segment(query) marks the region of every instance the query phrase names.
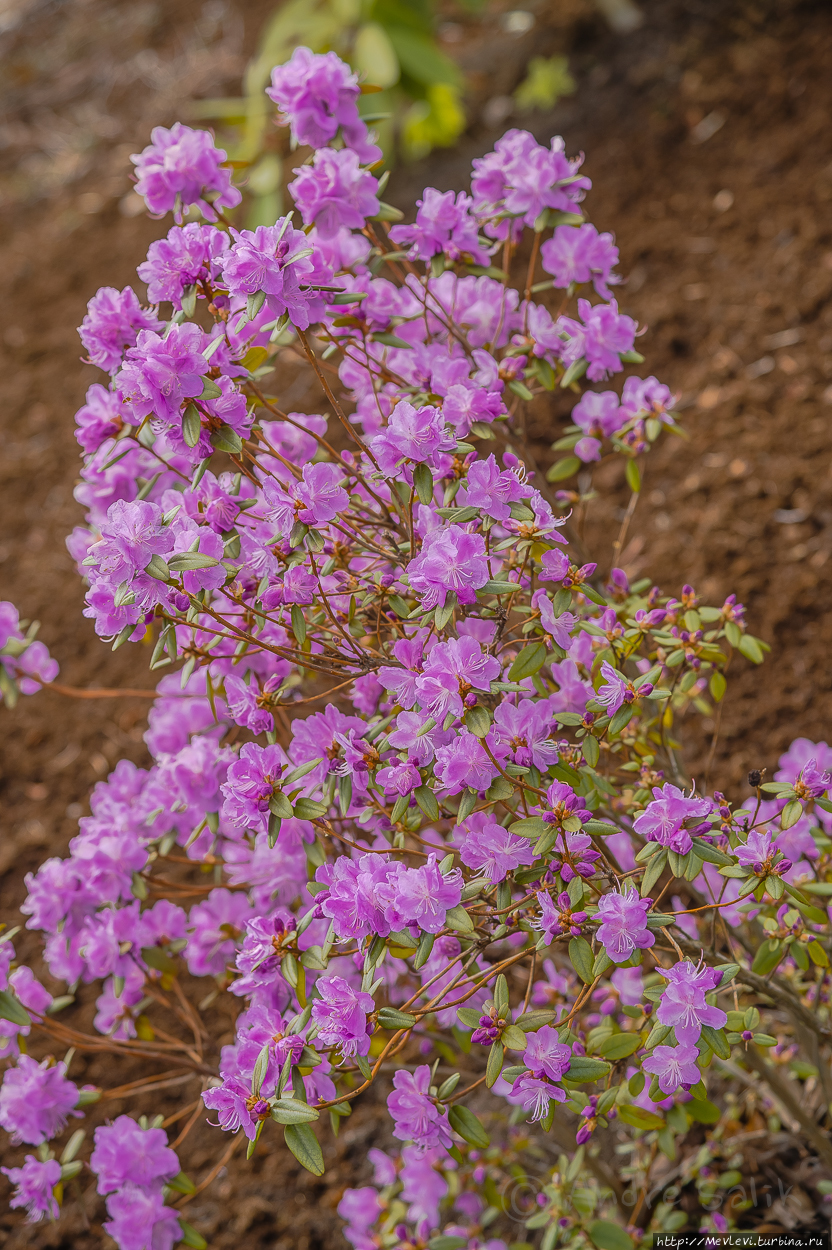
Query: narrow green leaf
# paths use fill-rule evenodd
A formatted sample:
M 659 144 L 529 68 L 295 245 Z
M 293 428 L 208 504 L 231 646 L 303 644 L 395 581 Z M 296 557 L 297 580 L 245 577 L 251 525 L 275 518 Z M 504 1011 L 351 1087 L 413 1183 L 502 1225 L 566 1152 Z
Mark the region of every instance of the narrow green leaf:
M 448 1117 L 451 1128 L 461 1136 L 468 1143 L 480 1149 L 486 1149 L 490 1143 L 489 1137 L 477 1116 L 465 1106 L 458 1104 L 454 1104 L 450 1107 Z
M 284 1130 L 284 1138 L 288 1147 L 305 1169 L 317 1176 L 323 1175 L 325 1169 L 322 1151 L 315 1134 L 308 1124 L 287 1124 Z

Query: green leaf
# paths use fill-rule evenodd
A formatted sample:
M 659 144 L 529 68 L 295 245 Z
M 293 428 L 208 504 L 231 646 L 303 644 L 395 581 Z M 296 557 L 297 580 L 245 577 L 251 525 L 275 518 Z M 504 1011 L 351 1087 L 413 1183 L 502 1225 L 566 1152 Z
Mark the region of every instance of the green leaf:
M 593 980 L 604 973 L 611 967 L 613 962 L 607 954 L 605 950 L 601 949 L 596 955 L 592 970 L 592 978 Z
M 733 862 L 730 857 L 725 854 L 702 839 L 694 836 L 691 840 L 692 845 L 700 859 L 722 866 L 729 865 Z
M 454 1103 L 450 1108 L 448 1117 L 451 1128 L 470 1144 L 480 1149 L 486 1149 L 490 1144 L 489 1137 L 477 1116 L 468 1107 Z
M 196 551 L 188 551 L 171 555 L 167 561 L 170 571 L 181 572 L 193 571 L 216 566 L 221 562 L 215 558 Z
M 183 415 L 182 424 L 183 439 L 188 447 L 194 448 L 199 441 L 201 430 L 201 419 L 199 411 L 193 403 L 189 403 Z
M 615 1062 L 634 1053 L 641 1046 L 641 1038 L 639 1033 L 619 1033 L 606 1038 L 600 1045 L 598 1049 L 603 1058 Z
M 284 1138 L 288 1147 L 305 1169 L 317 1176 L 323 1175 L 325 1168 L 321 1148 L 313 1131 L 308 1124 L 288 1124 L 284 1129 Z
M 491 726 L 491 715 L 487 707 L 478 705 L 467 710 L 465 714 L 465 723 L 470 732 L 478 738 L 483 739 L 487 736 Z
M 610 735 L 618 734 L 628 724 L 634 713 L 635 709 L 632 704 L 624 704 L 618 710 L 612 718 L 609 727 L 609 731 Z
M 293 811 L 293 815 L 297 818 L 307 820 L 318 819 L 325 815 L 327 809 L 325 804 L 317 800 L 300 797 L 295 803 Z
M 586 939 L 579 936 L 571 939 L 569 943 L 569 957 L 576 971 L 585 984 L 590 984 L 593 979 L 592 972 L 594 959 L 590 945 Z
M 512 379 L 508 384 L 510 390 L 520 398 L 527 402 L 533 399 L 533 394 L 524 383 L 517 379 Z
M 434 480 L 430 469 L 426 463 L 418 463 L 413 472 L 413 480 L 416 493 L 420 501 L 423 505 L 427 505 L 431 503 L 434 493 Z
M 717 1030 L 711 1026 L 703 1025 L 701 1032 L 702 1039 L 706 1042 L 712 1051 L 721 1059 L 729 1059 L 731 1054 L 731 1048 L 726 1038 L 724 1030 Z
M 540 817 L 526 817 L 512 823 L 509 827 L 509 832 L 518 836 L 531 839 L 539 837 L 549 831 L 552 826 L 548 824 Z M 832 892 L 832 885 L 830 889 Z
M 605 1220 L 596 1220 L 589 1226 L 588 1233 L 593 1243 L 601 1250 L 633 1250 L 633 1240 L 621 1226 Z
M 716 1124 L 721 1117 L 721 1111 L 716 1105 L 706 1099 L 694 1099 L 684 1105 L 684 1109 L 693 1120 L 705 1124 Z
M 466 909 L 460 905 L 448 910 L 445 917 L 445 923 L 451 928 L 458 932 L 466 934 L 474 932 L 474 925 Z
M 246 308 L 246 316 L 249 321 L 255 318 L 264 304 L 266 296 L 264 291 L 259 291 L 248 294 Z
M 588 820 L 583 826 L 582 832 L 603 836 L 610 836 L 623 832 L 617 826 L 597 820 Z
M 556 461 L 548 470 L 545 475 L 548 482 L 554 482 L 568 479 L 574 475 L 579 469 L 582 463 L 577 456 L 568 456 Z
M 611 1070 L 611 1063 L 581 1056 L 576 1056 L 571 1059 L 570 1066 L 564 1077 L 567 1081 L 574 1084 L 579 1084 L 599 1080 L 608 1074 Z
M 285 1125 L 294 1125 L 305 1124 L 319 1118 L 319 1112 L 315 1108 L 300 1100 L 292 1097 L 286 1096 L 277 1099 L 272 1106 L 271 1115 L 276 1122 Z
M 457 1016 L 461 1023 L 467 1028 L 474 1029 L 478 1027 L 480 1018 L 482 1012 L 476 1009 L 463 1007 L 458 1009 Z
M 756 664 L 761 664 L 765 658 L 762 649 L 758 640 L 750 635 L 744 633 L 739 640 L 738 648 L 744 656 Z
M 390 1007 L 382 1007 L 378 1013 L 378 1022 L 381 1027 L 391 1029 L 395 1029 L 412 1028 L 416 1023 L 418 1019 L 410 1014 Z
M 179 1224 L 181 1231 L 181 1243 L 192 1250 L 207 1250 L 208 1243 L 194 1227 L 180 1217 Z
M 2 990 L 0 994 L 0 1019 L 5 1019 L 19 1026 L 27 1026 L 32 1024 L 31 1018 L 17 997 L 8 990 Z
M 667 861 L 667 849 L 662 847 L 649 861 L 641 882 L 641 897 L 647 897 L 660 878 L 665 868 Z
M 302 645 L 306 638 L 306 622 L 302 607 L 296 603 L 291 606 L 291 620 L 292 630 L 298 643 Z
M 803 814 L 803 808 L 799 799 L 794 798 L 786 804 L 781 813 L 780 821 L 782 830 L 786 830 L 796 824 Z
M 509 681 L 520 681 L 535 674 L 542 668 L 547 656 L 547 650 L 545 644 L 541 642 L 535 642 L 522 649 L 514 661 L 509 671 Z
M 786 954 L 786 949 L 778 939 L 769 939 L 762 943 L 756 953 L 752 965 L 752 972 L 763 977 L 767 976 L 774 971 Z
M 640 1106 L 633 1104 L 625 1104 L 618 1107 L 618 1117 L 624 1122 L 634 1127 L 645 1131 L 664 1128 L 665 1124 L 664 1118 Z
M 590 767 L 595 768 L 598 762 L 600 755 L 600 748 L 597 739 L 590 734 L 582 741 L 582 750 L 584 758 Z
M 504 1049 L 500 1041 L 495 1041 L 490 1048 L 486 1068 L 486 1086 L 490 1089 L 496 1082 L 502 1069 L 504 1058 Z
M 209 377 L 203 377 L 203 386 L 200 398 L 204 400 L 211 400 L 216 399 L 222 396 L 222 391 L 215 381 Z
M 634 493 L 639 493 L 641 486 L 641 478 L 639 468 L 636 460 L 632 458 L 627 460 L 625 474 L 627 483 Z
M 727 681 L 722 672 L 715 670 L 712 674 L 709 683 L 710 692 L 716 703 L 721 702 L 727 689 Z
M 416 33 L 402 25 L 385 23 L 385 28 L 402 68 L 407 75 L 424 85 L 442 84 L 457 85 L 460 81 L 460 71 L 452 61 L 442 53 L 430 38 Z
M 229 425 L 224 423 L 219 429 L 211 433 L 210 441 L 214 449 L 234 455 L 239 455 L 242 451 L 242 442 L 239 436 Z
M 507 1049 L 516 1050 L 524 1050 L 527 1044 L 527 1040 L 524 1031 L 515 1024 L 511 1024 L 504 1029 L 502 1035 L 502 1039 L 503 1044 Z
M 434 821 L 439 819 L 440 813 L 439 805 L 433 792 L 427 785 L 420 785 L 413 793 L 419 807 L 428 819 Z
M 552 1011 L 540 1010 L 538 1011 L 532 1011 L 521 1014 L 516 1021 L 517 1025 L 526 1033 L 536 1031 L 545 1025 L 553 1023 L 555 1013 Z
M 175 974 L 178 967 L 177 962 L 165 951 L 157 946 L 152 946 L 141 949 L 141 957 L 148 966 L 163 973 Z
M 504 580 L 490 579 L 480 589 L 480 593 L 506 594 L 516 592 L 519 588 L 518 583 Z

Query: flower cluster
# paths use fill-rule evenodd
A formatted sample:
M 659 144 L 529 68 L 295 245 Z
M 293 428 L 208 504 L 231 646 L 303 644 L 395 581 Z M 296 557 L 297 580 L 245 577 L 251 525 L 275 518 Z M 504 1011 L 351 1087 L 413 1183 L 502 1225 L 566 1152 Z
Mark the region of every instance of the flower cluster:
M 138 268 L 147 296 L 105 288 L 92 298 L 80 332 L 87 356 L 104 371 L 76 417 L 83 462 L 77 498 L 87 514 L 67 542 L 87 585 L 85 613 L 112 646 L 143 641 L 157 685 L 146 732 L 147 768 L 123 760 L 95 788 L 67 852 L 28 874 L 22 910 L 59 992 L 55 998 L 0 940 L 4 1072 L 0 1121 L 15 1143 L 39 1148 L 7 1173 L 31 1219 L 57 1215 L 65 1179 L 88 1167 L 108 1212 L 104 1227 L 122 1250 L 201 1244 L 171 1203 L 191 1187 L 159 1121 L 120 1116 L 96 1127 L 86 1161 L 75 1133 L 57 1161 L 48 1145 L 98 1094 L 69 1080 L 70 1061 L 30 1056 L 42 1039 L 148 1060 L 204 1079 L 200 1117 L 250 1143 L 276 1133 L 310 1172 L 324 1172 L 321 1132 L 335 1131 L 367 1086 L 384 1081 L 398 1157 L 372 1152 L 376 1184 L 346 1191 L 340 1205 L 353 1246 L 504 1245 L 482 1231 L 498 1217 L 496 1169 L 513 1169 L 530 1133 L 571 1126 L 581 1146 L 616 1120 L 636 1158 L 674 1157 L 674 1136 L 721 1113 L 708 1099 L 711 1058 L 744 1060 L 750 1046 L 777 1045 L 744 995 L 760 988 L 828 1041 L 827 956 L 832 749 L 799 739 L 745 807 L 686 783 L 677 737 L 688 716 L 711 714 L 726 692 L 726 663 L 764 659 L 735 598 L 710 606 L 688 585 L 675 597 L 610 565 L 606 550 L 587 560 L 568 514 L 570 492 L 549 490 L 524 440 L 526 405 L 536 403 L 567 423 L 553 481 L 617 453 L 637 487 L 650 447 L 675 420 L 669 387 L 635 372 L 637 323 L 611 297 L 619 251 L 582 216 L 590 181 L 559 138 L 546 145 L 515 129 L 475 163 L 469 192 L 424 191 L 413 222 L 385 231 L 377 148 L 358 109 L 359 80 L 337 56 L 298 48 L 268 88 L 293 143 L 315 149 L 290 187 L 298 212 L 248 231 L 226 219 L 240 197 L 209 134 L 176 124 L 136 158 L 139 188 L 154 215 L 172 211 L 177 221 Z M 612 1207 L 578 1154 L 550 1174 L 530 1224 L 554 1247 L 564 1226 L 559 1185 L 585 1178 L 579 1226 L 595 1244 L 625 1244 L 602 1230 Z M 0 689 L 7 704 L 54 678 L 58 668 L 9 604 L 0 604 Z M 292 412 L 268 379 L 278 357 L 304 364 L 321 389 L 320 412 Z M 74 1017 L 78 986 L 95 1002 L 90 1036 Z M 142 1079 L 119 1088 L 118 1099 L 153 1087 Z M 615 390 L 594 387 L 627 372 Z

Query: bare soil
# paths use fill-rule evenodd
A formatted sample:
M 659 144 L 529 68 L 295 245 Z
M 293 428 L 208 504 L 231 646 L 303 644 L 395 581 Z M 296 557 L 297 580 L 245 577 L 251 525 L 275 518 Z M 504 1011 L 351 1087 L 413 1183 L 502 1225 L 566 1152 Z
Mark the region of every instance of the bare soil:
M 584 148 L 594 187 L 587 205 L 593 222 L 617 233 L 627 284 L 620 305 L 648 328 L 642 342 L 649 370 L 681 392 L 688 443 L 667 439 L 651 457 L 623 560 L 631 573 L 649 572 L 669 594 L 688 581 L 713 602 L 734 591 L 747 606 L 750 628 L 773 646 L 762 670 L 738 658 L 733 667 L 710 779 L 741 797 L 748 768 L 769 766 L 794 737 L 827 738 L 832 682 L 832 474 L 830 467 L 832 400 L 832 11 L 824 4 L 729 0 L 646 0 L 644 27 L 628 36 L 611 35 L 588 3 L 540 6 L 536 31 L 513 45 L 496 22 L 455 15 L 460 55 L 473 71 L 474 126 L 461 147 L 395 173 L 389 195 L 406 210 L 425 185 L 462 186 L 471 157 L 490 148 L 499 131 L 484 124 L 516 83 L 523 52 L 568 51 L 579 90 L 550 113 L 509 118 L 543 137 L 562 132 L 570 152 Z M 96 287 L 129 283 L 160 225 L 130 214 L 129 154 L 144 145 L 153 124 L 170 124 L 190 96 L 233 95 L 271 5 L 266 0 L 150 3 L 122 0 L 12 1 L 0 22 L 0 217 L 2 445 L 0 460 L 0 595 L 37 619 L 69 685 L 151 687 L 141 646 L 110 653 L 81 614 L 83 593 L 64 547 L 64 537 L 81 516 L 72 496 L 78 464 L 71 419 L 96 371 L 82 364 L 75 330 Z M 48 691 L 0 713 L 0 897 L 4 921 L 18 924 L 24 873 L 65 848 L 92 785 L 122 756 L 145 764 L 143 700 L 72 701 Z M 344 1185 L 367 1182 L 366 1149 L 385 1134 L 379 1101 L 369 1101 L 324 1148 L 331 1168 L 320 1182 L 303 1173 L 281 1145 L 262 1144 L 250 1164 L 236 1159 L 188 1208 L 188 1217 L 217 1250 L 244 1242 L 254 1250 L 333 1250 L 344 1245 L 334 1210 Z M 103 1205 L 88 1191 L 54 1226 L 24 1227 L 17 1212 L 0 1213 L 0 1245 L 101 1250 Z M 612 490 L 591 513 L 586 542 L 604 566 L 629 495 L 613 466 L 601 470 Z M 560 396 L 533 409 L 529 431 L 542 469 L 571 404 Z M 180 1151 L 184 1168 L 198 1181 L 211 1171 L 218 1133 L 200 1122 Z M 173 1111 L 197 1096 L 186 1084 L 151 1100 L 109 1101 L 100 1113 Z M 133 1077 L 100 1058 L 75 1058 L 71 1075 L 106 1087 Z M 775 1161 L 777 1168 L 805 1185 L 806 1152 L 792 1143 Z M 713 726 L 697 722 L 687 766 L 701 776 Z M 34 958 L 34 942 L 21 933 L 17 950 Z

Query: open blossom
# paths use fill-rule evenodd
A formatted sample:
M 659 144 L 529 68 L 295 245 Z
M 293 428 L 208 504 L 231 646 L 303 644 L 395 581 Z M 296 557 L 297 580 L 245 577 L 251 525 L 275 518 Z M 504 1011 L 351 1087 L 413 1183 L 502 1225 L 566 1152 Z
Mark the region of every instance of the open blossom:
M 522 698 L 516 706 L 506 702 L 499 705 L 494 713 L 493 738 L 500 748 L 500 756 L 505 752 L 515 764 L 525 767 L 532 765 L 544 771 L 558 761 L 557 747 L 551 737 L 554 722 L 547 704 Z
M 603 299 L 611 299 L 609 285 L 620 283 L 620 278 L 611 271 L 618 262 L 619 254 L 610 233 L 599 233 L 593 225 L 586 223 L 579 226 L 561 225 L 555 228 L 552 238 L 543 243 L 540 250 L 542 267 L 554 276 L 556 286 L 560 288 L 592 281 L 596 291 Z
M 738 862 L 741 866 L 755 868 L 763 866 L 770 860 L 774 853 L 771 834 L 764 831 L 752 830 L 748 835 L 745 843 L 738 845 L 735 849 Z
M 489 261 L 488 253 L 479 241 L 477 221 L 470 213 L 472 198 L 463 192 L 440 192 L 434 188 L 426 188 L 422 199 L 417 201 L 417 212 L 415 224 L 394 226 L 390 232 L 390 239 L 398 245 L 409 246 L 409 259 L 430 260 L 434 255 L 445 253 L 452 261 L 469 258 L 478 265 L 487 265 Z
M 9 1204 L 12 1209 L 25 1207 L 27 1211 L 27 1223 L 38 1223 L 45 1215 L 56 1220 L 60 1211 L 53 1191 L 61 1178 L 61 1165 L 54 1159 L 42 1161 L 28 1154 L 21 1168 L 5 1168 L 0 1169 L 16 1188 Z
M 430 1068 L 427 1064 L 417 1067 L 414 1073 L 400 1069 L 393 1076 L 394 1091 L 387 1097 L 387 1106 L 394 1123 L 393 1135 L 400 1140 L 411 1141 L 421 1150 L 434 1146 L 451 1147 L 452 1141 L 447 1119 L 430 1097 Z
M 149 415 L 165 425 L 175 425 L 181 422 L 180 410 L 184 402 L 201 395 L 209 365 L 202 352 L 205 339 L 203 331 L 192 323 L 172 326 L 164 338 L 149 330 L 143 330 L 139 333 L 135 347 L 129 348 L 126 362 L 114 382 L 121 395 L 121 409 L 126 421 L 137 426 Z
M 216 281 L 217 271 L 215 260 L 229 248 L 229 235 L 213 226 L 189 221 L 184 227 L 173 226 L 164 239 L 154 240 L 149 246 L 147 259 L 137 267 L 137 275 L 148 285 L 148 299 L 155 304 L 169 300 L 177 310 L 181 307 L 185 287 L 201 285 L 203 295 L 209 283 Z
M 75 415 L 75 436 L 84 453 L 92 453 L 98 450 L 107 439 L 116 436 L 122 425 L 118 396 L 97 382 L 88 388 L 84 403 Z
M 372 439 L 370 446 L 382 472 L 388 477 L 398 476 L 406 464 L 430 461 L 437 452 L 451 450 L 457 442 L 455 436 L 446 433 L 443 415 L 440 409 L 426 406 L 417 409 L 406 400 L 401 400 L 392 411 L 386 428 Z
M 155 127 L 151 133 L 152 143 L 130 158 L 137 170 L 136 192 L 144 198 L 150 213 L 161 216 L 173 209 L 180 222 L 183 208 L 196 203 L 208 221 L 216 220 L 216 209 L 233 208 L 242 200 L 241 192 L 231 185 L 231 170 L 222 166 L 227 153 L 215 147 L 211 133 L 193 129 L 177 122 L 170 129 Z
M 361 938 L 370 933 L 377 933 L 385 936 L 390 932 L 391 926 L 385 916 L 386 896 L 382 895 L 382 887 L 386 885 L 394 868 L 383 856 L 367 854 L 354 861 L 342 855 L 331 865 L 324 865 L 316 871 L 316 879 L 328 886 L 328 894 L 318 896 L 322 913 L 333 921 L 337 937 Z
M 499 771 L 487 754 L 480 739 L 466 730 L 453 738 L 449 744 L 438 748 L 436 754 L 435 774 L 443 788 L 453 795 L 468 787 L 479 792 L 487 790 Z M 492 751 L 495 744 L 490 734 Z
M 324 462 L 315 464 L 304 464 L 300 481 L 293 480 L 288 490 L 279 485 L 274 479 L 268 479 L 264 491 L 269 514 L 284 536 L 288 537 L 294 524 L 298 522 L 312 526 L 325 525 L 346 509 L 350 499 L 341 484 L 345 479 L 338 465 Z
M 611 959 L 618 964 L 630 958 L 634 950 L 652 947 L 655 942 L 655 935 L 647 928 L 646 917 L 652 904 L 651 898 L 640 898 L 634 888 L 622 892 L 614 891 L 601 895 L 598 901 L 598 917 L 602 921 L 597 932 L 598 939 Z
M 255 743 L 246 743 L 241 748 L 239 758 L 229 766 L 227 779 L 221 787 L 224 798 L 224 813 L 233 824 L 241 828 L 251 828 L 258 832 L 267 832 L 269 819 L 269 803 L 289 762 L 281 747 L 274 745 L 263 747 Z
M 489 578 L 488 564 L 485 555 L 485 542 L 481 535 L 467 532 L 459 525 L 451 524 L 444 528 L 430 531 L 424 541 L 421 553 L 408 563 L 407 570 L 412 588 L 421 598 L 425 608 L 444 606 L 449 593 L 454 593 L 462 605 L 476 602 L 476 590 L 485 585 Z
M 656 1013 L 659 1023 L 673 1027 L 678 1043 L 692 1045 L 698 1041 L 703 1024 L 719 1030 L 723 1028 L 727 1020 L 726 1013 L 721 1009 L 706 1002 L 705 994 L 716 988 L 721 978 L 719 973 L 708 967 L 696 967 L 689 961 L 682 961 L 664 974 L 668 982 Z
M 303 46 L 296 48 L 290 60 L 272 69 L 271 84 L 265 92 L 278 106 L 281 122 L 289 125 L 292 139 L 295 144 L 323 148 L 340 132 L 346 147 L 353 149 L 364 163 L 371 164 L 381 158 L 381 150 L 370 140 L 366 125 L 360 119 L 357 102 L 360 92 L 357 76 L 334 52 L 316 55 Z
M 435 853 L 430 853 L 425 865 L 412 869 L 397 863 L 396 871 L 379 891 L 379 897 L 385 900 L 385 914 L 391 928 L 399 929 L 409 924 L 416 924 L 426 932 L 438 933 L 444 925 L 446 912 L 460 903 L 463 882 L 460 869 L 453 869 L 444 875 L 440 872 Z
M 245 297 L 261 291 L 265 293 L 267 303 L 274 316 L 288 314 L 293 324 L 303 330 L 307 329 L 315 311 L 316 292 L 306 289 L 317 273 L 310 254 L 310 249 L 306 235 L 290 225 L 287 218 L 282 218 L 273 226 L 258 226 L 255 230 L 231 231 L 235 245 L 216 259 L 230 294 Z
M 460 853 L 463 863 L 477 872 L 484 872 L 492 883 L 502 881 L 509 872 L 523 865 L 529 866 L 535 861 L 529 840 L 510 833 L 508 829 L 498 823 L 491 813 L 474 813 L 458 825 L 465 837 Z
M 62 1062 L 49 1066 L 48 1059 L 39 1064 L 27 1054 L 19 1055 L 17 1066 L 6 1070 L 0 1090 L 0 1125 L 10 1133 L 13 1143 L 25 1142 L 35 1146 L 49 1140 L 63 1130 L 79 1099 L 78 1087 L 65 1077 L 65 1066 Z
M 306 226 L 314 223 L 321 239 L 332 239 L 342 228 L 363 229 L 366 218 L 378 213 L 379 203 L 377 198 L 378 182 L 374 176 L 360 167 L 358 154 L 347 148 L 338 151 L 327 148 L 316 150 L 312 164 L 295 169 L 297 176 L 288 188 Z
M 711 812 L 713 805 L 711 800 L 693 795 L 687 796 L 677 786 L 667 783 L 662 787 L 653 787 L 654 799 L 648 804 L 645 810 L 634 822 L 634 830 L 648 841 L 656 842 L 682 855 L 686 854 L 692 847 L 691 830 L 697 831 L 703 828 L 702 822 Z
M 572 936 L 579 936 L 583 925 L 588 918 L 588 913 L 582 910 L 574 911 L 568 893 L 564 890 L 554 902 L 548 893 L 541 892 L 537 895 L 540 908 L 540 917 L 534 923 L 534 927 L 545 935 L 548 942 L 552 942 L 555 937 L 568 933 Z
M 500 470 L 493 454 L 486 459 L 476 460 L 469 466 L 465 482 L 457 497 L 461 504 L 476 507 L 495 520 L 507 521 L 511 514 L 510 505 L 527 497 L 530 488 L 522 482 L 519 474 L 512 469 Z M 448 411 L 446 402 L 444 408 L 446 416 Z
M 604 679 L 596 694 L 596 701 L 606 708 L 608 715 L 612 716 L 626 703 L 632 703 L 635 696 L 633 685 L 606 660 L 601 664 L 601 673 Z M 653 690 L 652 684 L 646 683 L 639 688 L 639 692 L 645 696 L 649 695 Z
M 642 1063 L 644 1070 L 658 1077 L 659 1087 L 664 1095 L 671 1094 L 681 1087 L 687 1089 L 699 1082 L 701 1074 L 697 1065 L 698 1051 L 696 1046 L 681 1044 L 675 1047 L 664 1045 L 658 1045 Z
M 172 1250 L 173 1245 L 182 1239 L 182 1231 L 177 1212 L 174 1208 L 166 1206 L 161 1190 L 148 1190 L 138 1185 L 127 1182 L 118 1192 L 107 1198 L 107 1211 L 109 1218 L 103 1225 L 104 1230 L 113 1238 L 120 1250 Z
M 674 421 L 671 411 L 678 399 L 667 386 L 661 383 L 653 376 L 643 379 L 632 376 L 625 380 L 622 392 L 621 406 L 622 416 L 628 420 L 639 417 L 651 417 L 672 425 Z
M 507 214 L 520 217 L 525 225 L 533 226 L 543 209 L 550 208 L 566 212 L 573 211 L 591 185 L 590 180 L 577 172 L 583 160 L 583 156 L 572 159 L 566 158 L 564 140 L 559 136 L 552 137 L 549 148 L 539 145 L 530 132 L 513 129 L 507 132 L 495 145 L 494 151 L 474 160 L 471 184 L 475 211 L 480 216 Z M 487 227 L 486 232 L 497 238 L 505 238 L 508 232 L 507 223 Z
M 557 1030 L 550 1025 L 545 1025 L 540 1029 L 529 1034 L 523 1061 L 535 1077 L 545 1076 L 554 1081 L 560 1081 L 571 1065 L 572 1053 L 570 1046 L 559 1041 Z
M 498 679 L 501 672 L 500 660 L 487 654 L 477 640 L 470 636 L 439 643 L 431 650 L 425 662 L 424 671 L 415 681 L 416 694 L 421 706 L 441 724 L 450 711 L 460 717 L 464 712 L 463 700 L 472 688 L 489 693 L 491 681 Z
M 314 999 L 312 1006 L 312 1018 L 318 1025 L 318 1035 L 325 1046 L 335 1045 L 340 1046 L 344 1056 L 367 1055 L 370 1044 L 370 1037 L 367 1031 L 367 1014 L 374 1010 L 375 1004 L 371 994 L 355 990 L 343 977 L 337 976 L 319 977 L 315 985 L 322 999 Z
M 517 1101 L 526 1111 L 532 1111 L 531 1121 L 536 1122 L 545 1118 L 552 1100 L 559 1103 L 566 1100 L 566 1091 L 559 1086 L 552 1084 L 547 1080 L 530 1072 L 525 1072 L 516 1078 L 511 1088 L 511 1102 Z
M 99 1193 L 106 1194 L 120 1189 L 129 1181 L 149 1191 L 175 1176 L 180 1170 L 178 1155 L 167 1145 L 167 1135 L 162 1128 L 143 1128 L 128 1115 L 120 1115 L 110 1124 L 97 1127 L 94 1136 L 95 1145 L 90 1160 L 90 1168 L 98 1177 L 97 1186 Z
M 159 331 L 162 327 L 154 311 L 142 307 L 134 291 L 129 286 L 120 291 L 111 287 L 102 287 L 88 303 L 87 312 L 78 331 L 91 363 L 109 372 L 114 372 L 121 365 L 125 349 L 135 346 L 138 334 L 142 330 Z

